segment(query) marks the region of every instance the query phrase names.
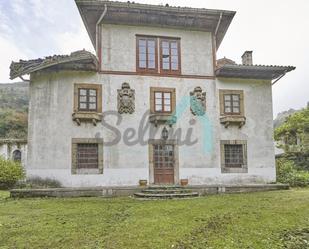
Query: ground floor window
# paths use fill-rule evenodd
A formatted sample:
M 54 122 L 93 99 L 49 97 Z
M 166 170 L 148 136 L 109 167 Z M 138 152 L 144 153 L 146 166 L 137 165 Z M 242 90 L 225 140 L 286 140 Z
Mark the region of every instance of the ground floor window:
M 103 140 L 94 138 L 87 139 L 83 138 L 73 138 L 72 141 L 72 174 L 103 174 Z
M 77 168 L 80 169 L 88 169 L 94 168 L 94 169 L 98 168 L 98 144 L 83 143 L 79 143 L 78 145 L 77 143 Z
M 247 173 L 248 170 L 247 165 L 247 145 L 246 141 L 242 140 L 222 140 L 221 143 L 221 167 L 222 173 Z

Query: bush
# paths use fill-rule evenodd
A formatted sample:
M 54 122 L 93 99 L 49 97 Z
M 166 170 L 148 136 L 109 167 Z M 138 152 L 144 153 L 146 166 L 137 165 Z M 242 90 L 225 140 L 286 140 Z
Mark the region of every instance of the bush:
M 11 188 L 15 185 L 18 180 L 24 179 L 25 175 L 24 169 L 23 168 L 20 162 L 18 162 L 10 160 L 5 160 L 4 158 L 0 157 L 0 189 L 7 189 Z
M 279 159 L 276 161 L 277 175 L 277 181 L 281 183 L 285 183 L 288 184 L 293 187 L 300 187 L 309 186 L 309 172 L 300 170 L 297 170 L 297 167 L 293 161 L 291 161 L 284 159 Z
M 61 187 L 61 183 L 58 181 L 54 179 L 48 178 L 34 177 L 30 177 L 32 178 L 28 178 L 26 181 L 20 182 L 18 183 L 16 187 L 19 188 L 29 188 L 34 189 L 51 188 L 59 188 Z

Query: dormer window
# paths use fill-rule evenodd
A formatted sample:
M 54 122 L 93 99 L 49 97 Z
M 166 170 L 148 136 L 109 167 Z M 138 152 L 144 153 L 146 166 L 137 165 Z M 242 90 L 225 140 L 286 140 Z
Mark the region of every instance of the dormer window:
M 160 41 L 160 57 L 161 73 L 168 74 L 179 74 L 180 72 L 180 40 L 178 39 L 163 39 L 163 37 Z
M 147 37 L 139 37 L 138 35 L 137 40 L 137 71 L 142 72 L 148 72 L 157 73 L 158 71 L 157 47 L 157 38 Z

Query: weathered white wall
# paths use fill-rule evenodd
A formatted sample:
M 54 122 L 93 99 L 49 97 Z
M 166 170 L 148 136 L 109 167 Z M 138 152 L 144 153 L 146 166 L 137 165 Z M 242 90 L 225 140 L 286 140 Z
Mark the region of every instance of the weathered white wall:
M 212 128 L 212 139 L 207 141 L 212 146 L 212 151 L 205 153 L 202 142 L 203 126 L 200 120 L 191 114 L 188 106 L 174 128 L 181 127 L 184 131 L 193 126 L 193 139 L 198 138 L 198 143 L 192 146 L 179 146 L 179 178 L 188 178 L 191 184 L 235 184 L 275 181 L 274 150 L 272 136 L 272 116 L 271 87 L 269 82 L 246 82 L 214 80 L 190 79 L 138 76 L 122 76 L 87 73 L 68 72 L 64 73 L 43 74 L 33 75 L 30 87 L 29 140 L 29 150 L 27 171 L 29 175 L 39 175 L 43 177 L 53 177 L 58 179 L 66 186 L 101 186 L 124 185 L 137 185 L 139 179 L 149 179 L 148 145 L 126 146 L 122 139 L 118 144 L 111 147 L 104 147 L 104 175 L 71 175 L 71 139 L 100 137 L 107 141 L 112 141 L 114 133 L 101 125 L 83 124 L 79 127 L 73 122 L 71 117 L 73 109 L 73 83 L 91 83 L 102 84 L 103 90 L 103 111 L 116 110 L 117 104 L 117 89 L 121 89 L 121 85 L 125 80 L 136 92 L 136 109 L 133 115 L 122 115 L 123 120 L 117 128 L 123 132 L 127 128 L 138 129 L 140 119 L 144 113 L 150 106 L 150 87 L 167 87 L 176 88 L 176 98 L 178 103 L 192 91 L 196 86 L 200 86 L 207 94 L 207 117 Z M 219 123 L 219 89 L 231 89 L 244 90 L 246 125 L 240 129 L 233 127 L 227 129 Z M 247 140 L 248 150 L 248 173 L 236 174 L 221 174 L 220 155 L 220 140 L 227 139 Z M 116 124 L 115 116 L 107 118 L 108 124 Z M 196 120 L 196 124 L 190 125 L 189 120 Z
M 213 66 L 212 43 L 211 33 L 205 32 L 181 30 L 182 29 L 172 29 L 149 27 L 104 24 L 102 27 L 102 70 L 123 71 L 136 72 L 136 34 L 143 35 L 174 37 L 180 38 L 181 48 L 181 69 L 183 75 L 202 75 L 213 76 Z

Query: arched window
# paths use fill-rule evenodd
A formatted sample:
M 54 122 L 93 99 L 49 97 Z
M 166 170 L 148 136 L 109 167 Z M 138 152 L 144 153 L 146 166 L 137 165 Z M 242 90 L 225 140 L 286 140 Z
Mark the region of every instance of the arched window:
M 20 150 L 15 150 L 13 153 L 13 160 L 16 161 L 21 161 L 21 156 L 22 154 Z

